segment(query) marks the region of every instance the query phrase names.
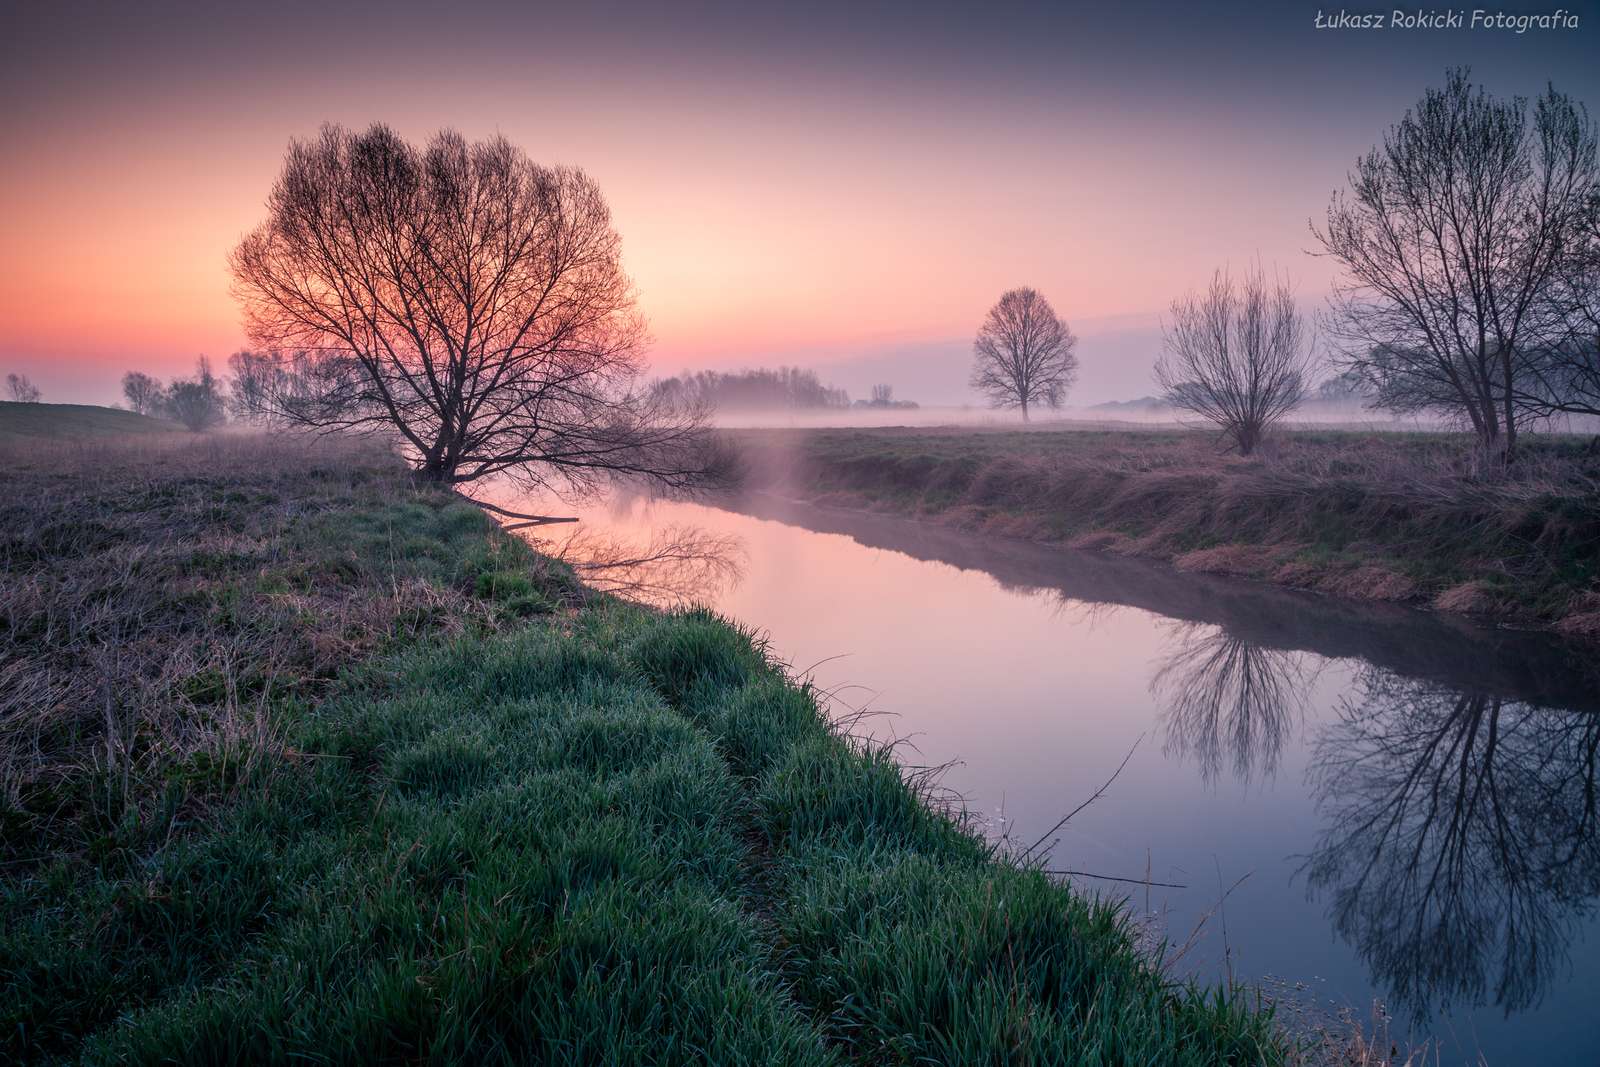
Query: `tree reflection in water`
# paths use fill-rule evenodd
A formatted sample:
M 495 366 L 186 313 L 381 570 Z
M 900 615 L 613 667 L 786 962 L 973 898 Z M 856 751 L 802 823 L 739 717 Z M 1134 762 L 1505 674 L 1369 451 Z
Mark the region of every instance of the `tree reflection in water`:
M 563 538 L 540 539 L 536 544 L 540 551 L 572 566 L 586 585 L 603 592 L 659 606 L 670 607 L 706 601 L 736 584 L 742 578 L 743 544 L 735 537 L 710 534 L 691 526 L 669 526 L 652 532 L 647 541 L 633 541 L 599 530 L 582 528 Z
M 1205 783 L 1215 783 L 1227 763 L 1238 780 L 1269 779 L 1276 773 L 1280 752 L 1305 714 L 1305 692 L 1312 679 L 1304 654 L 1269 648 L 1244 640 L 1219 627 L 1179 622 L 1171 627 L 1172 647 L 1157 664 L 1150 681 L 1150 691 L 1162 704 L 1166 738 L 1163 749 L 1170 757 L 1194 759 Z
M 1360 953 L 1393 1002 L 1426 1016 L 1431 1009 L 1494 1003 L 1509 1014 L 1536 1004 L 1546 983 L 1566 965 L 1568 938 L 1600 897 L 1600 834 L 1597 830 L 1597 753 L 1600 749 L 1600 714 L 1539 708 L 1391 674 L 1369 666 L 1359 675 L 1356 693 L 1314 743 L 1311 776 L 1317 808 L 1327 829 L 1303 869 L 1313 895 L 1328 894 L 1333 927 Z

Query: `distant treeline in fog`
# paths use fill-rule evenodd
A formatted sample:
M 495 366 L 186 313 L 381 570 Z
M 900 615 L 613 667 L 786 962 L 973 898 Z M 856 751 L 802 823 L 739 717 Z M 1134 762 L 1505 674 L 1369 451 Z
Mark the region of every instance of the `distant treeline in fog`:
M 674 405 L 705 404 L 718 410 L 831 409 L 849 408 L 851 402 L 847 391 L 823 384 L 815 371 L 793 367 L 732 372 L 702 371 L 659 380 L 652 387 L 656 397 Z

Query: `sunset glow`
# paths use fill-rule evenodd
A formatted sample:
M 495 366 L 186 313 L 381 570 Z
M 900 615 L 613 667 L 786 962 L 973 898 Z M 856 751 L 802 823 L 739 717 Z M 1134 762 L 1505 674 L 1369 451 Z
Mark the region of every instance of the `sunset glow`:
M 1592 39 L 1582 34 L 1362 39 L 1313 31 L 1311 11 L 1291 6 L 1241 19 L 1196 13 L 1110 20 L 1025 10 L 991 18 L 967 9 L 758 17 L 738 9 L 700 8 L 686 19 L 621 8 L 587 15 L 484 10 L 464 28 L 386 7 L 319 18 L 313 41 L 293 11 L 226 13 L 162 5 L 66 15 L 13 5 L 5 17 L 6 156 L 0 183 L 0 361 L 31 374 L 54 399 L 112 400 L 119 373 L 133 365 L 170 375 L 202 352 L 221 357 L 244 343 L 224 261 L 241 234 L 258 223 L 287 143 L 330 120 L 357 127 L 383 120 L 413 139 L 450 125 L 472 138 L 500 131 L 539 160 L 584 166 L 608 195 L 663 372 L 779 359 L 822 367 L 891 350 L 964 345 L 998 292 L 1023 283 L 1043 290 L 1085 338 L 1085 400 L 1148 377 L 1148 363 L 1129 372 L 1096 359 L 1095 337 L 1131 321 L 1148 330 L 1169 301 L 1221 265 L 1261 258 L 1290 272 L 1308 301 L 1321 299 L 1330 270 L 1307 254 L 1307 225 L 1352 163 L 1446 63 L 1473 62 L 1497 91 L 1532 91 L 1553 70 L 1562 89 L 1594 99 L 1598 75 L 1577 57 Z M 1237 75 L 1240 64 L 1294 73 L 1272 97 Z

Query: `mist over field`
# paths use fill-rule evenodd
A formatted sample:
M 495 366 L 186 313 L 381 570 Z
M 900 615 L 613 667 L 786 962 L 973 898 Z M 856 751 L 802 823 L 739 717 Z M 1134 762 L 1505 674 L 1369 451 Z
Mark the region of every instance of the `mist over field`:
M 1600 1055 L 1600 139 L 1600 9 L 1363 14 L 1260 1 L 656 2 L 0 3 L 0 936 L 0 1063 L 196 1065 L 269 1062 L 595 1067 L 1595 1067 Z

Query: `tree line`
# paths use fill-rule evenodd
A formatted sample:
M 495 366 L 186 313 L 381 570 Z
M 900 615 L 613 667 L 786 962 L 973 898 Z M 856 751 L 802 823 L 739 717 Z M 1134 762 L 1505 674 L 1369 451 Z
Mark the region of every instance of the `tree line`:
M 499 474 L 530 488 L 583 491 L 621 474 L 680 488 L 715 480 L 723 462 L 707 436 L 712 406 L 843 407 L 849 396 L 794 368 L 644 381 L 644 329 L 605 198 L 583 170 L 539 165 L 501 137 L 472 144 L 449 130 L 418 146 L 378 124 L 360 133 L 328 125 L 316 139 L 292 142 L 262 223 L 235 248 L 230 263 L 252 348 L 233 359 L 235 410 L 321 430 L 381 431 L 392 436 L 423 478 L 458 486 Z M 1463 71 L 1451 71 L 1359 161 L 1313 234 L 1342 275 L 1320 324 L 1299 310 L 1290 280 L 1257 265 L 1238 276 L 1218 270 L 1206 288 L 1172 302 L 1155 374 L 1169 403 L 1216 423 L 1233 447 L 1246 454 L 1314 388 L 1323 347 L 1346 389 L 1389 411 L 1434 413 L 1470 429 L 1491 462 L 1509 462 L 1524 427 L 1559 413 L 1600 414 L 1600 197 L 1595 128 L 1581 104 L 1551 88 L 1535 100 L 1493 98 Z M 1060 407 L 1077 374 L 1076 336 L 1038 290 L 1020 287 L 1002 295 L 976 334 L 972 384 L 998 406 Z M 138 382 L 139 402 L 200 419 L 221 417 L 214 379 L 200 377 L 153 390 Z
M 786 366 L 775 369 L 760 369 L 731 372 L 703 371 L 665 378 L 653 383 L 651 389 L 653 396 L 668 404 L 682 406 L 706 405 L 719 410 L 826 409 L 848 408 L 852 403 L 846 390 L 825 385 L 814 370 Z
M 1485 461 L 1500 467 L 1514 460 L 1519 436 L 1527 427 L 1559 415 L 1600 415 L 1600 173 L 1595 126 L 1583 105 L 1551 87 L 1535 100 L 1494 98 L 1464 70 L 1451 70 L 1441 88 L 1430 89 L 1356 166 L 1312 236 L 1342 271 L 1320 321 L 1326 352 L 1319 352 L 1317 322 L 1299 309 L 1290 280 L 1257 264 L 1238 277 L 1219 269 L 1205 290 L 1175 299 L 1163 327 L 1163 351 L 1154 372 L 1167 403 L 1216 424 L 1232 447 L 1249 455 L 1272 426 L 1308 398 L 1324 355 L 1335 375 L 1323 387 L 1397 414 L 1432 414 L 1471 432 Z M 1009 291 L 991 310 L 974 343 L 973 385 L 1000 407 L 1059 406 L 1076 373 L 1075 337 L 1042 296 L 1026 288 Z
M 228 398 L 224 385 L 213 373 L 208 359 L 203 356 L 198 359 L 194 377 L 175 379 L 164 385 L 158 379 L 144 372 L 128 371 L 122 379 L 123 397 L 129 409 L 148 416 L 171 419 L 193 432 L 204 432 L 222 424 L 227 418 Z

